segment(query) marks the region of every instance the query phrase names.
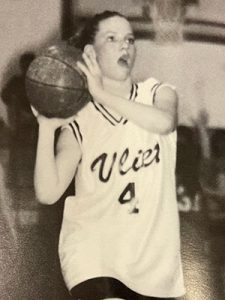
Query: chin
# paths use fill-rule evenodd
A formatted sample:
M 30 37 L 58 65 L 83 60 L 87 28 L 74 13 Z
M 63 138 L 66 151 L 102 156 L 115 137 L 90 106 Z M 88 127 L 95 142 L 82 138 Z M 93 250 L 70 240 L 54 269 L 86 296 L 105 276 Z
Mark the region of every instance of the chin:
M 108 77 L 109 79 L 117 81 L 125 81 L 130 78 L 131 74 L 131 72 L 129 71 L 125 72 L 120 72 L 119 74 L 119 72 L 116 74 L 110 74 Z

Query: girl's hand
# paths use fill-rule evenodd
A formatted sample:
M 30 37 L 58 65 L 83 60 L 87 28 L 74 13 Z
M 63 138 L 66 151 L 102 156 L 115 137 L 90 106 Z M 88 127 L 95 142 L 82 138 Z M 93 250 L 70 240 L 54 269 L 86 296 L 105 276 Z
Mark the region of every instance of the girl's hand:
M 39 123 L 39 126 L 45 126 L 45 127 L 50 129 L 50 130 L 54 131 L 58 128 L 62 126 L 66 125 L 74 120 L 75 116 L 74 116 L 67 118 L 48 118 L 43 115 L 41 115 L 31 104 L 31 109 L 33 114 L 36 118 L 38 123 Z
M 85 64 L 78 61 L 77 64 L 78 68 L 84 73 L 87 79 L 87 80 L 89 91 L 93 98 L 98 99 L 99 93 L 100 93 L 104 90 L 103 86 L 102 73 L 100 68 L 96 59 L 96 56 L 94 51 L 89 51 L 88 55 L 85 51 L 82 55 L 82 56 L 84 60 Z

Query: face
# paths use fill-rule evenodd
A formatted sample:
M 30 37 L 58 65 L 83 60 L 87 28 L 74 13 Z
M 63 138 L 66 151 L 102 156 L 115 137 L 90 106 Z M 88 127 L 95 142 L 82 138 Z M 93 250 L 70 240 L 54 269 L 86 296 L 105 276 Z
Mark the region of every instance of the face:
M 136 50 L 134 37 L 132 29 L 130 23 L 124 18 L 119 16 L 115 16 L 100 22 L 98 31 L 96 34 L 94 42 L 93 47 L 96 53 L 97 60 L 104 76 L 114 80 L 122 81 L 127 79 L 130 75 L 134 62 L 136 54 Z

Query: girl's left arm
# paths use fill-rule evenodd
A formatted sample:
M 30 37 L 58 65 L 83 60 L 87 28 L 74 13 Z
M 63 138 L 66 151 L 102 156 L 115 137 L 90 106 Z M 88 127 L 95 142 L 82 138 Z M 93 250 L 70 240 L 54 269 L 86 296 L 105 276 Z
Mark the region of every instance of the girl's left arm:
M 177 120 L 177 113 L 178 99 L 176 91 L 169 86 L 161 86 L 156 92 L 154 106 L 147 105 L 130 101 L 127 101 L 127 99 L 113 94 L 104 89 L 102 82 L 102 75 L 96 60 L 95 58 L 90 58 L 84 52 L 83 56 L 85 64 L 78 62 L 77 64 L 79 68 L 86 75 L 88 84 L 89 91 L 96 101 L 111 108 L 120 115 L 150 132 L 161 134 L 167 134 L 171 132 L 176 128 Z
M 167 134 L 175 130 L 177 123 L 177 113 L 178 99 L 177 94 L 172 88 L 168 86 L 164 86 L 159 89 L 156 94 L 155 98 L 155 102 L 153 106 L 143 104 L 135 102 L 129 101 L 121 97 L 116 96 L 103 90 L 98 93 L 97 101 L 110 107 L 117 112 L 117 113 L 130 120 L 139 126 L 147 130 L 147 131 L 159 134 Z

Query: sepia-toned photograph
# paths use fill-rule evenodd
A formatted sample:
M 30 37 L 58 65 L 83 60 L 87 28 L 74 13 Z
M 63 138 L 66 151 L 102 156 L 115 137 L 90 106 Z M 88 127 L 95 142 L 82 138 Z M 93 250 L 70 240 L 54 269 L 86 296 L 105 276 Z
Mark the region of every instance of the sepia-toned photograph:
M 0 61 L 0 300 L 225 300 L 225 116 L 225 0 L 2 0 L 0 12 L 1 50 Z

